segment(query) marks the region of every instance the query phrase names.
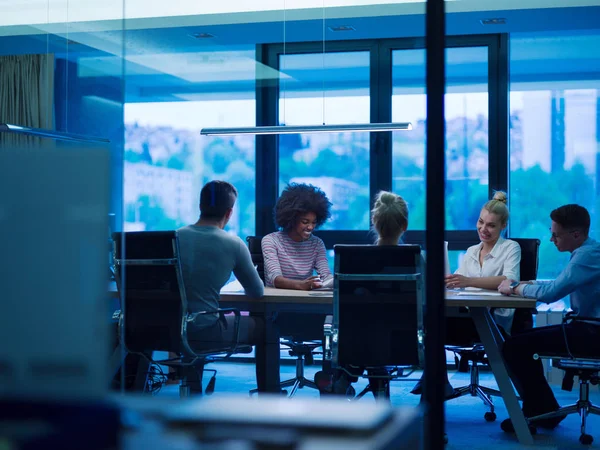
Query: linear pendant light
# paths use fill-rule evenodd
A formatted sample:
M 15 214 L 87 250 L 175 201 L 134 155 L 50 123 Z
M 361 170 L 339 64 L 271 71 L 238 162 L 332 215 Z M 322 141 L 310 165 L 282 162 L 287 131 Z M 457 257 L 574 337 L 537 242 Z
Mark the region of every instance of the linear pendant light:
M 409 121 L 405 123 L 378 123 L 356 124 L 324 125 L 300 125 L 294 126 L 290 125 L 274 126 L 244 127 L 218 128 L 202 128 L 199 134 L 208 136 L 221 135 L 272 135 L 287 134 L 310 133 L 358 132 L 375 132 L 405 130 L 404 131 L 412 130 L 412 125 Z
M 38 137 L 47 138 L 65 141 L 69 141 L 91 143 L 98 143 L 105 144 L 110 142 L 108 139 L 86 136 L 43 129 L 27 127 L 10 124 L 0 123 L 0 133 L 3 132 Z

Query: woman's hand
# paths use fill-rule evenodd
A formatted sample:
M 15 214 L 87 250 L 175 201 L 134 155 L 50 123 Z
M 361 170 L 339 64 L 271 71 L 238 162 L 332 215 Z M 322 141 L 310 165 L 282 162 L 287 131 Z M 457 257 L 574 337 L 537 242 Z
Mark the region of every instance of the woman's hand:
M 320 277 L 318 276 L 312 276 L 304 280 L 298 281 L 298 289 L 301 290 L 308 290 L 317 289 L 323 286 Z
M 445 279 L 446 287 L 449 288 L 462 288 L 470 286 L 470 278 L 462 275 L 456 274 L 446 275 Z

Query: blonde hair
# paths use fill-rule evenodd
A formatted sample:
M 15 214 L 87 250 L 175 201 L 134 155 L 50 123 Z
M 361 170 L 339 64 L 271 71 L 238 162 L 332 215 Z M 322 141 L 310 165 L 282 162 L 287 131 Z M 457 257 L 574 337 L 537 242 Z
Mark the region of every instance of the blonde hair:
M 506 192 L 502 191 L 496 191 L 492 199 L 485 204 L 482 209 L 486 210 L 490 213 L 495 214 L 499 217 L 501 224 L 504 225 L 507 223 L 509 216 L 509 211 L 507 205 L 507 196 Z
M 408 226 L 408 206 L 406 201 L 400 196 L 391 192 L 381 191 L 375 196 L 375 203 L 371 213 L 371 219 L 373 227 L 380 239 L 386 239 L 399 238 L 401 234 L 405 231 Z

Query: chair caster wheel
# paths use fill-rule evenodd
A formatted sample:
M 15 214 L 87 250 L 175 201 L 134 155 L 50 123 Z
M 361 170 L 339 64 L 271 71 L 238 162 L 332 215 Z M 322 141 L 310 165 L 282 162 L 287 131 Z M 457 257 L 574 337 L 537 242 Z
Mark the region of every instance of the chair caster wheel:
M 593 441 L 593 437 L 591 435 L 587 434 L 582 434 L 579 439 L 580 443 L 584 445 L 591 445 Z
M 497 414 L 496 416 L 495 412 L 486 412 L 484 415 L 484 419 L 488 422 L 492 422 L 496 420 L 497 418 Z

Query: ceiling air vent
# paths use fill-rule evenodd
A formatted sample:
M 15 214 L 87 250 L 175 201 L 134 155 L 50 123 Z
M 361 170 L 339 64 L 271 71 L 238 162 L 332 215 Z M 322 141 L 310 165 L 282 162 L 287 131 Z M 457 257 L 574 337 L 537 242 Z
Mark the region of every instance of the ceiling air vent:
M 353 26 L 347 25 L 342 25 L 338 26 L 330 26 L 328 27 L 330 31 L 335 32 L 351 31 L 355 31 L 355 29 Z
M 206 39 L 213 38 L 216 36 L 210 33 L 203 32 L 201 33 L 196 33 L 190 34 L 190 36 L 196 39 Z
M 491 18 L 487 19 L 483 19 L 479 22 L 483 25 L 505 25 L 506 23 L 506 19 L 504 18 Z

